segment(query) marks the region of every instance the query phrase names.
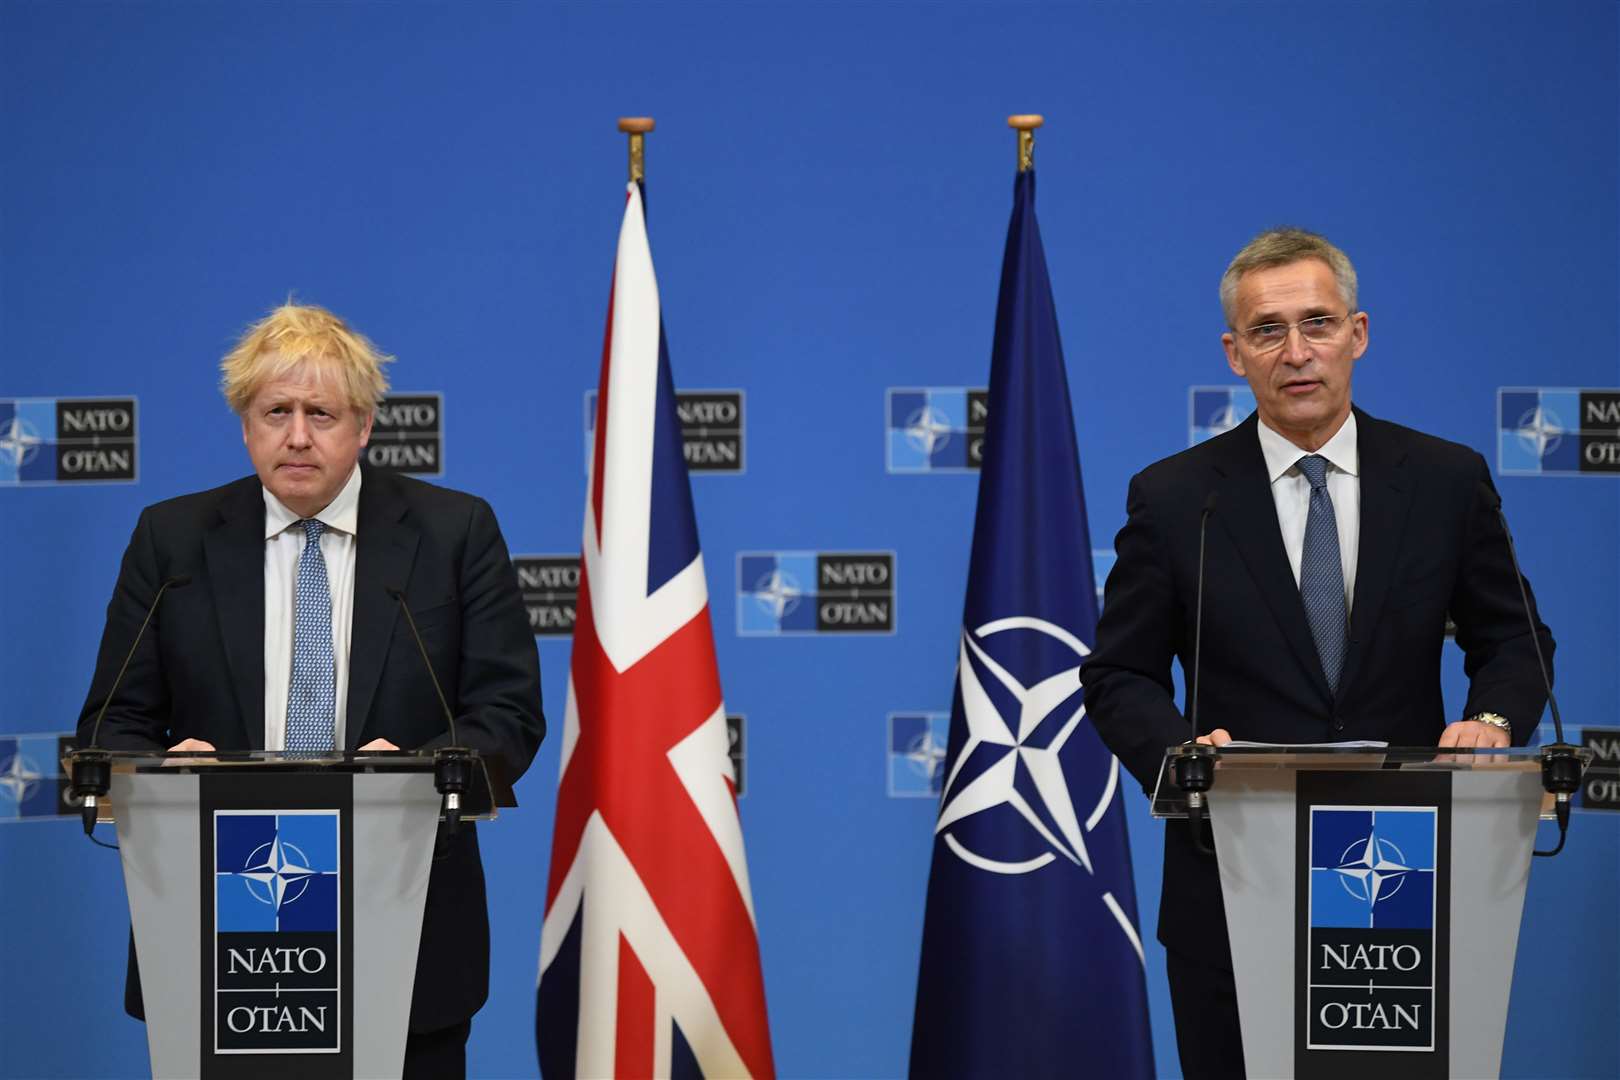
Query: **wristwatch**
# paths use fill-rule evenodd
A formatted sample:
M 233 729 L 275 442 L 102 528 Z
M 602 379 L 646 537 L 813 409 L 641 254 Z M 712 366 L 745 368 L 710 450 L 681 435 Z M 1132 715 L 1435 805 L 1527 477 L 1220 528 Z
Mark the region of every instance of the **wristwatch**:
M 1491 712 L 1482 712 L 1465 718 L 1469 721 L 1483 723 L 1497 728 L 1511 735 L 1512 731 L 1510 723 L 1504 716 Z

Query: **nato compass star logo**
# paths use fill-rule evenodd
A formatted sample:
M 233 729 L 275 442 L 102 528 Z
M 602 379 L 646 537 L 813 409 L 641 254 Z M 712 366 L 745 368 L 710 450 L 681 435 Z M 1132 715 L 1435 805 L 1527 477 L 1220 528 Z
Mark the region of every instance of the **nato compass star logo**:
M 1117 788 L 1118 761 L 1110 756 L 1107 776 L 1098 784 L 1099 796 L 1082 824 L 1059 755 L 1086 715 L 1085 704 L 1073 702 L 1081 687 L 1079 663 L 1091 649 L 1063 627 L 1034 617 L 1020 616 L 991 621 L 961 636 L 958 681 L 968 734 L 946 777 L 936 832 L 956 856 L 978 869 L 1008 875 L 1029 873 L 1063 858 L 1094 873 L 1085 837 L 1105 815 Z M 1011 808 L 1046 850 L 1027 859 L 1009 860 L 972 850 L 952 829 L 965 819 L 1003 807 Z M 1010 632 L 1036 633 L 1053 640 L 1059 653 L 1073 653 L 1074 663 L 1027 686 L 987 653 L 982 643 L 996 635 Z M 996 698 L 1012 703 L 1005 715 Z
M 910 739 L 903 753 L 903 758 L 915 773 L 932 785 L 946 758 L 946 746 L 939 741 L 931 727 Z
M 261 903 L 270 905 L 279 913 L 283 907 L 297 901 L 308 887 L 310 879 L 320 872 L 311 868 L 309 859 L 298 846 L 278 838 L 259 846 L 248 858 L 246 865 L 234 875 L 242 879 L 249 893 Z
M 1540 404 L 1520 416 L 1515 432 L 1523 445 L 1539 459 L 1544 458 L 1559 446 L 1566 431 L 1559 416 L 1544 404 Z
M 25 757 L 19 750 L 12 757 L 7 767 L 0 774 L 0 789 L 6 790 L 16 804 L 21 805 L 34 791 L 39 783 L 44 777 L 34 762 Z
M 0 429 L 0 459 L 9 463 L 17 470 L 33 460 L 44 441 L 33 427 L 19 416 L 13 416 L 8 424 Z
M 931 406 L 925 406 L 908 416 L 904 430 L 908 443 L 926 455 L 931 455 L 949 442 L 953 431 L 949 418 Z
M 1247 419 L 1256 410 L 1252 391 L 1242 386 L 1191 386 L 1189 390 L 1189 445 L 1194 445 L 1229 431 Z
M 1344 889 L 1352 898 L 1371 907 L 1396 895 L 1407 877 L 1414 869 L 1394 841 L 1379 837 L 1376 830 L 1363 839 L 1354 842 L 1344 851 L 1335 870 Z
M 754 598 L 761 608 L 779 620 L 786 614 L 798 609 L 804 591 L 792 574 L 777 568 L 757 581 L 751 591 Z
M 1211 418 L 1209 426 L 1213 434 L 1220 434 L 1235 428 L 1246 417 L 1229 402 L 1217 411 Z

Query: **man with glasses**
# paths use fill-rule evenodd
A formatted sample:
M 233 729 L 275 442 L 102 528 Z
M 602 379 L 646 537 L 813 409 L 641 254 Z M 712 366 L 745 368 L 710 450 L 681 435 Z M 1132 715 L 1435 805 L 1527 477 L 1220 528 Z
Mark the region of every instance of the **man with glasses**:
M 1220 283 L 1226 362 L 1252 388 L 1258 412 L 1230 431 L 1149 467 L 1132 479 L 1094 651 L 1081 671 L 1088 711 L 1104 741 L 1150 793 L 1167 746 L 1187 740 L 1189 726 L 1173 702 L 1172 659 L 1192 671 L 1201 516 L 1209 506 L 1198 741 L 1220 746 L 1233 739 L 1277 743 L 1379 740 L 1395 745 L 1491 747 L 1528 743 L 1539 722 L 1546 697 L 1503 530 L 1489 500 L 1490 470 L 1478 452 L 1370 416 L 1351 405 L 1352 368 L 1368 347 L 1368 314 L 1357 307 L 1357 275 L 1345 254 L 1320 235 L 1278 228 L 1257 236 L 1232 260 Z M 1166 836 L 1158 937 L 1165 946 L 1182 1068 L 1187 1077 L 1243 1076 L 1243 1053 L 1216 860 L 1199 853 L 1187 828 L 1169 827 Z M 1463 708 L 1448 714 L 1440 691 L 1440 658 L 1449 613 L 1471 685 Z M 1537 617 L 1537 631 L 1550 658 L 1553 642 Z

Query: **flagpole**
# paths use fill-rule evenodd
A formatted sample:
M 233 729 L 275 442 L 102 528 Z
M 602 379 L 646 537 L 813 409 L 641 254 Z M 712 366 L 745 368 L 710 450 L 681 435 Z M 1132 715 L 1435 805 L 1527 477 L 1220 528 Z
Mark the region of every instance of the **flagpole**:
M 1033 170 L 1034 130 L 1044 125 L 1044 116 L 1037 114 L 1016 114 L 1008 117 L 1007 124 L 1018 132 L 1018 171 L 1021 173 Z
M 625 117 L 619 119 L 617 123 L 618 130 L 628 135 L 629 149 L 629 181 L 636 183 L 644 182 L 644 135 L 655 129 L 655 120 L 650 117 Z

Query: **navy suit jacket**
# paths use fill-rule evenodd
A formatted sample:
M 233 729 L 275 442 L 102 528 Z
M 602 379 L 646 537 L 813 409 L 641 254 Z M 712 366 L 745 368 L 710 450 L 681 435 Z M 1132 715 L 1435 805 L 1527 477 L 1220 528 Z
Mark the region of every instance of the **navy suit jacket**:
M 350 750 L 379 737 L 408 750 L 449 744 L 445 719 L 422 659 L 388 587 L 403 588 L 465 745 L 478 750 L 514 782 L 528 766 L 544 734 L 537 652 L 505 543 L 490 506 L 476 497 L 361 466 L 345 743 Z M 101 725 L 98 745 L 115 750 L 163 750 L 189 736 L 223 749 L 264 748 L 264 502 L 260 480 L 251 475 L 222 487 L 161 502 L 143 510 L 122 561 L 90 689 L 79 722 L 79 745 L 84 745 L 121 662 L 163 580 L 189 574 L 190 585 L 166 593 Z M 478 1010 L 488 993 L 489 928 L 476 830 L 467 825 L 442 846 L 431 871 L 410 1021 L 412 1031 L 434 1030 L 462 1022 Z M 133 1015 L 143 1015 L 132 951 L 126 1003 Z
M 1510 718 L 1515 745 L 1527 743 L 1538 725 L 1546 696 L 1501 523 L 1479 488 L 1491 478 L 1482 456 L 1465 447 L 1357 412 L 1361 534 L 1346 657 L 1337 693 L 1328 688 L 1285 550 L 1254 416 L 1230 431 L 1146 468 L 1132 479 L 1094 648 L 1082 671 L 1087 710 L 1105 743 L 1150 794 L 1166 748 L 1189 737 L 1188 723 L 1173 701 L 1172 660 L 1191 672 L 1200 517 L 1209 493 L 1219 492 L 1208 527 L 1199 712 L 1200 734 L 1225 727 L 1235 739 L 1284 743 L 1362 739 L 1414 746 L 1434 746 L 1447 722 L 1488 710 Z M 1184 824 L 1167 823 L 1158 935 L 1167 948 L 1230 967 L 1216 860 L 1198 853 Z M 1447 613 L 1453 619 L 1471 687 L 1461 711 L 1448 717 L 1442 700 L 1440 664 Z M 1537 616 L 1536 623 L 1549 664 L 1554 643 Z

